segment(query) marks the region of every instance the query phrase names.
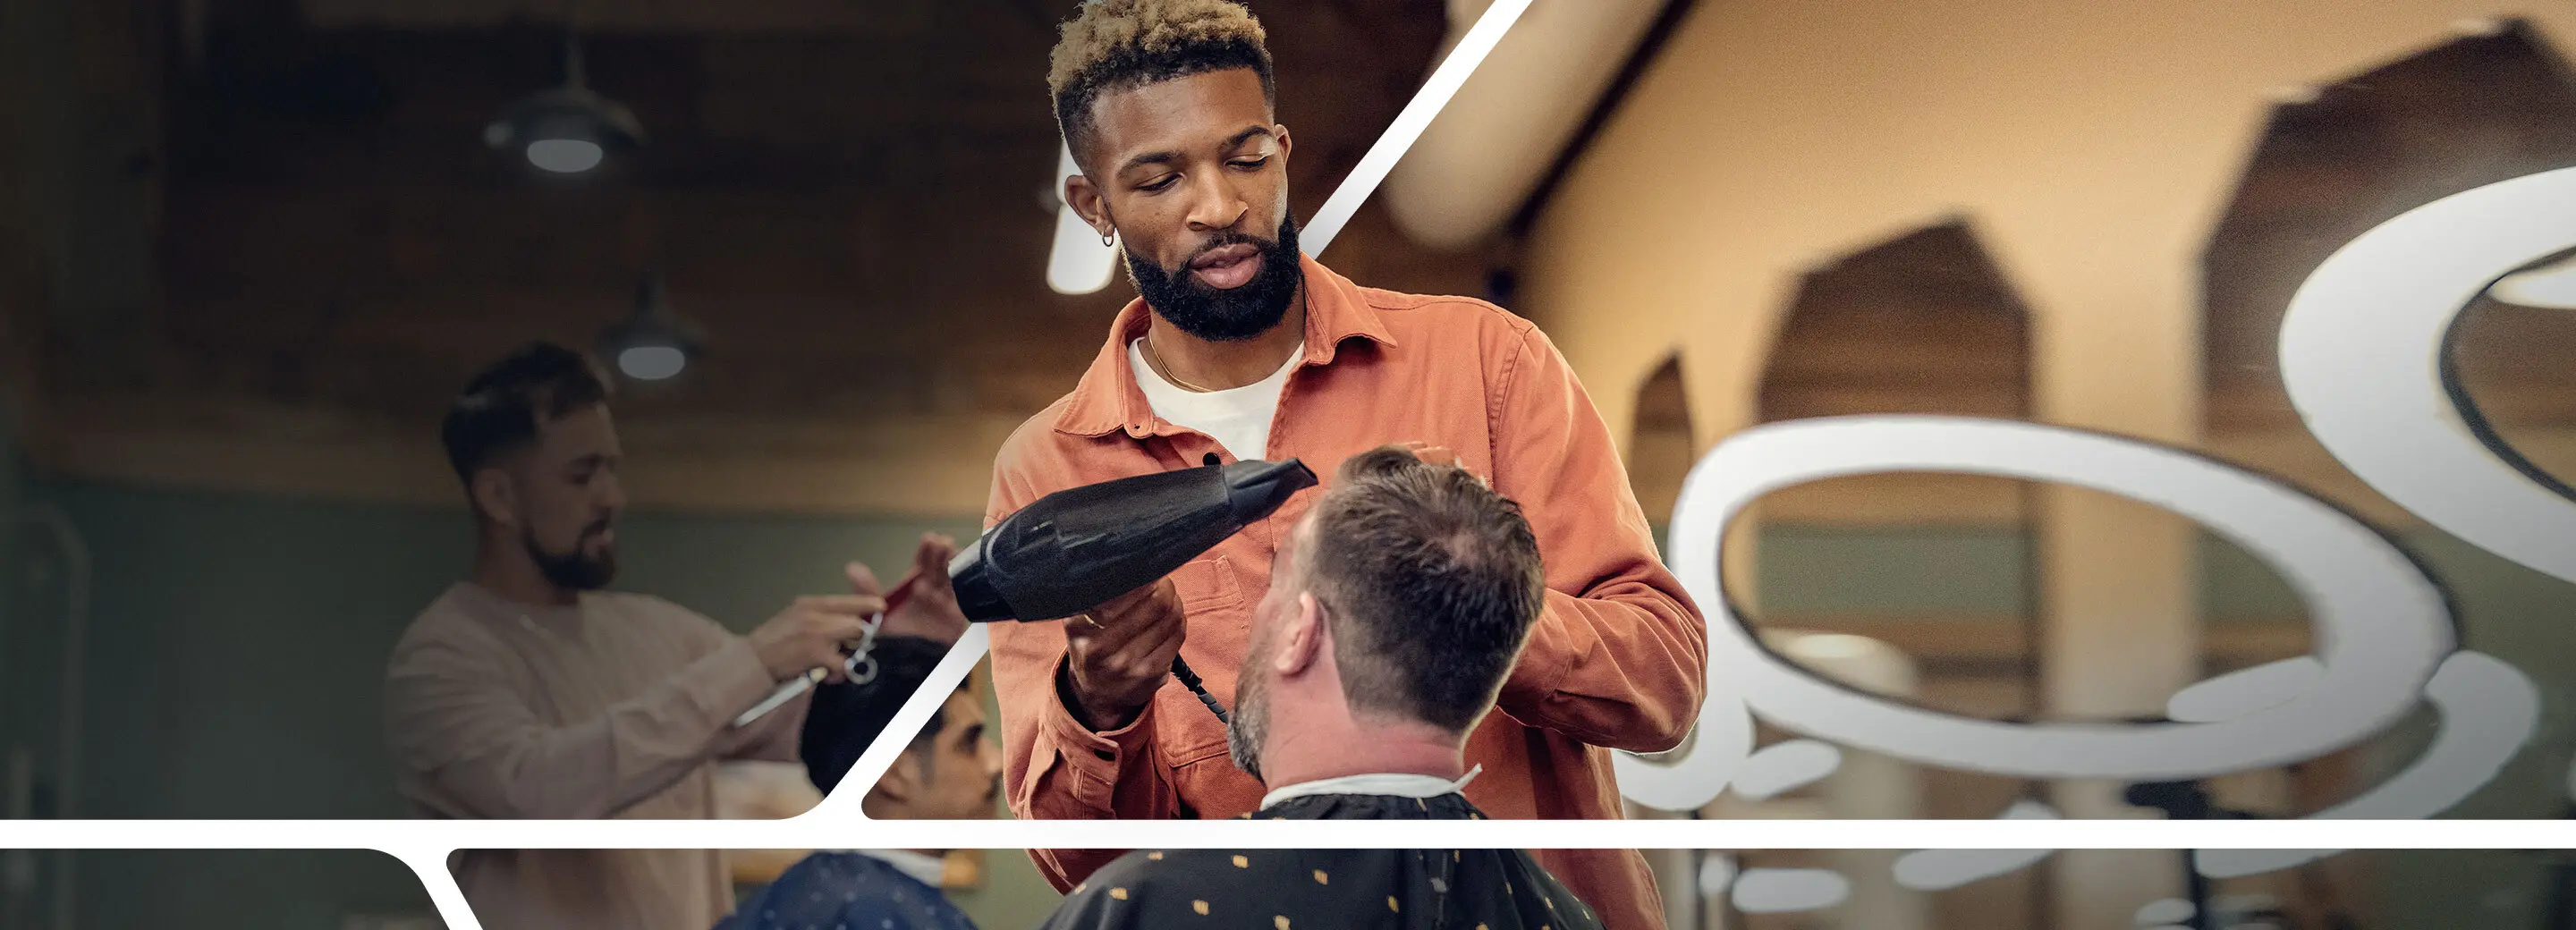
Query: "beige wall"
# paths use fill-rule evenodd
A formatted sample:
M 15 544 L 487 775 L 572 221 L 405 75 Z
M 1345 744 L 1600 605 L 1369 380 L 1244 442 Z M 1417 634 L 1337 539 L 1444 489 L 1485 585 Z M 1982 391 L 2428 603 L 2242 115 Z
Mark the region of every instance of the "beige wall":
M 2048 3 L 1970 0 L 1910 4 L 1828 0 L 1700 5 L 1579 162 L 1542 216 L 1526 254 L 1524 309 L 1545 322 L 1614 422 L 1626 422 L 1628 395 L 1672 348 L 1681 348 L 1703 446 L 1745 424 L 1776 319 L 1805 269 L 1955 215 L 1964 215 L 2036 315 L 2037 397 L 2041 419 L 2189 443 L 2196 432 L 2198 258 L 2278 88 L 2325 82 L 2445 40 L 2455 20 L 2525 11 L 2489 0 Z M 2576 39 L 2576 11 L 2535 4 L 2528 13 L 2550 36 Z
M 1558 340 L 1612 423 L 1630 423 L 1637 388 L 1669 353 L 1680 351 L 1697 449 L 1754 422 L 1756 393 L 1778 324 L 1805 270 L 1944 220 L 1962 217 L 2031 310 L 2034 419 L 2193 446 L 2202 442 L 2200 256 L 2280 88 L 2325 83 L 2446 40 L 2461 19 L 2523 14 L 2562 46 L 2576 41 L 2576 8 L 2486 0 L 2154 2 L 1774 0 L 1698 4 L 1556 193 L 1526 246 L 1522 306 Z M 2163 513 L 2098 494 L 2051 488 L 2040 514 L 2046 705 L 2057 715 L 2100 717 L 2152 711 L 2200 670 L 2191 525 Z M 2168 892 L 2177 876 L 2171 862 L 2115 855 L 2066 856 L 2060 877 L 2096 894 L 2058 896 L 2063 927 L 2125 927 L 2136 904 Z M 2120 814 L 2112 786 L 2066 786 L 2057 799 L 2078 817 Z

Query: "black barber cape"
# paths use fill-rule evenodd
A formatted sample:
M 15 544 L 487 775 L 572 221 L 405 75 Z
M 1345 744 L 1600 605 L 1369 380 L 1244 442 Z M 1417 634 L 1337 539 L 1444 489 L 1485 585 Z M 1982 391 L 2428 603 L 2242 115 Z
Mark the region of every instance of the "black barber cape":
M 1599 930 L 1591 911 L 1523 850 L 1181 850 L 1132 852 L 1105 866 L 1072 892 L 1043 927 L 1049 930 L 1340 930 L 1362 928 L 1421 930 Z M 1335 820 L 1444 820 L 1485 819 L 1463 796 L 1453 793 L 1425 799 L 1382 795 L 1313 795 L 1287 799 L 1250 816 L 1254 819 Z

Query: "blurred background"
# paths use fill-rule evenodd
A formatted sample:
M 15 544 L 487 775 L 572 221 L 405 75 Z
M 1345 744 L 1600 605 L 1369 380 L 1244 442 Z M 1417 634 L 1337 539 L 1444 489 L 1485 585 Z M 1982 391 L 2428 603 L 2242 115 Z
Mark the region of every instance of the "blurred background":
M 661 595 L 745 630 L 793 596 L 837 589 L 843 560 L 900 566 L 920 531 L 974 532 L 1002 436 L 1071 386 L 1132 290 L 1081 237 L 1058 238 L 1059 146 L 1043 87 L 1044 57 L 1072 0 L 736 0 L 0 0 L 0 576 L 0 816 L 115 818 L 401 818 L 381 730 L 383 662 L 404 625 L 468 564 L 471 527 L 434 435 L 447 401 L 473 371 L 531 338 L 593 349 L 622 376 L 616 408 L 629 462 L 621 587 Z M 2087 427 L 2185 447 L 2285 479 L 2358 514 L 2418 554 L 2455 603 L 2463 646 L 2505 659 L 2541 693 L 2541 716 L 2517 754 L 2449 816 L 2566 817 L 2576 716 L 2576 588 L 2466 544 L 2379 497 L 2327 456 L 2290 409 L 2273 355 L 2283 307 L 2310 269 L 2361 230 L 2447 194 L 2576 162 L 2576 10 L 2537 2 L 2284 0 L 2126 5 L 2007 2 L 1539 0 L 1323 259 L 1363 285 L 1490 298 L 1538 321 L 1571 359 L 1619 438 L 1640 499 L 1660 526 L 1698 454 L 1757 423 L 1870 411 L 1959 413 Z M 2302 601 L 2268 566 L 2178 517 L 2097 494 L 1999 479 L 1904 475 L 1823 481 L 1774 494 L 1729 533 L 1740 598 L 1775 649 L 1826 678 L 1958 715 L 2011 721 L 2160 719 L 2183 687 L 2314 649 Z M 349 856 L 8 853 L 0 866 L 0 926 L 138 927 L 193 912 L 132 887 L 198 888 L 242 926 L 329 928 L 422 906 L 394 863 Z M 1835 867 L 1854 876 L 1846 904 L 1767 916 L 1734 909 L 1704 856 L 1657 856 L 1676 926 L 2114 928 L 2190 884 L 2172 853 L 2066 854 L 1945 892 L 1891 884 L 1889 854 L 1827 864 L 1750 856 L 1727 867 Z M 1280 118 L 1297 132 L 1293 206 L 1310 217 L 1485 4 L 1476 0 L 1254 0 L 1279 66 Z M 2368 854 L 2236 880 L 2286 907 L 2280 927 L 2542 926 L 2567 879 L 2533 856 Z M 1844 746 L 1775 755 L 1778 777 L 1683 816 L 2163 816 L 2108 784 L 2053 784 L 1907 765 Z M 2536 469 L 2576 479 L 2576 313 L 2489 298 L 2466 310 L 2449 350 L 2462 390 Z M 2441 724 L 2431 710 L 2340 753 L 2189 786 L 2217 812 L 2298 817 L 2361 795 L 2419 756 Z M 996 852 L 970 871 L 993 902 L 1050 896 L 1021 856 Z

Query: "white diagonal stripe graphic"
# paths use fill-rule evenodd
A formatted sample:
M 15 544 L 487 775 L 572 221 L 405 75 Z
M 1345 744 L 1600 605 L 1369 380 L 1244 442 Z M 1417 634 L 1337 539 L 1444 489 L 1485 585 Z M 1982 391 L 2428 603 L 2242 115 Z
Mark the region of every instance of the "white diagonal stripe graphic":
M 1375 190 L 1530 4 L 1530 0 L 1497 0 L 1485 11 L 1346 178 L 1299 233 L 1308 253 L 1320 256 L 1364 202 Z

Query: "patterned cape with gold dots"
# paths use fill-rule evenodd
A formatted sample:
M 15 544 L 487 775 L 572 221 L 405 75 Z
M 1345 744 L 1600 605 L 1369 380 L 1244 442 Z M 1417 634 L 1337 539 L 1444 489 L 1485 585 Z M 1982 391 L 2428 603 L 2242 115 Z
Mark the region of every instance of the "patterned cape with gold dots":
M 1132 852 L 1101 869 L 1072 891 L 1044 927 L 1050 930 L 1159 930 L 1173 928 L 1268 930 L 1343 930 L 1347 928 L 1401 928 L 1425 930 L 1594 930 L 1601 926 L 1593 912 L 1523 850 L 1181 850 Z M 1320 795 L 1290 799 L 1251 815 L 1255 819 L 1483 819 L 1460 794 L 1425 799 L 1370 795 Z

